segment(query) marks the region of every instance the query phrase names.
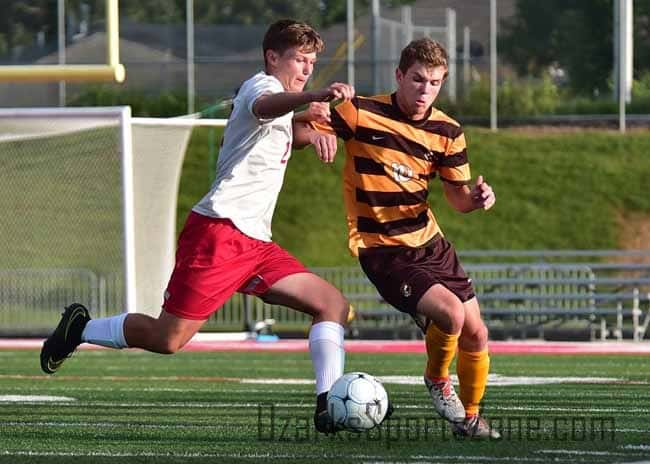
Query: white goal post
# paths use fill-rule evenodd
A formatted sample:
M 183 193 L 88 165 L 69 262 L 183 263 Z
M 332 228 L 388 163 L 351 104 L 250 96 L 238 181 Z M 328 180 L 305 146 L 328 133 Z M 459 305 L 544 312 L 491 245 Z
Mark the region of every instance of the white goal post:
M 0 323 L 4 327 L 24 327 L 26 332 L 52 326 L 62 306 L 78 299 L 87 302 L 96 318 L 125 311 L 159 315 L 165 286 L 173 268 L 176 243 L 176 207 L 181 168 L 193 126 L 225 126 L 225 120 L 200 120 L 181 118 L 133 118 L 129 107 L 90 108 L 48 108 L 0 109 L 0 209 L 5 216 L 0 234 L 6 250 L 0 260 Z

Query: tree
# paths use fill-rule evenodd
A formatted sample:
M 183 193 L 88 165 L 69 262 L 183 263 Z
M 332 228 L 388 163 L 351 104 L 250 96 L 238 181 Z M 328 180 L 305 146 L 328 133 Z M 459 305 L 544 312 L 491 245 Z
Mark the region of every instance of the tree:
M 9 4 L 0 16 L 0 42 L 4 45 L 2 52 L 14 55 L 19 48 L 31 45 L 36 34 L 41 31 L 48 33 L 52 31 L 51 16 L 53 15 L 48 15 L 48 0 L 43 0 L 33 1 L 21 0 L 12 2 Z M 54 11 L 54 33 L 56 33 L 56 8 Z
M 533 74 L 538 76 L 551 65 L 556 63 L 568 72 L 570 86 L 579 93 L 589 94 L 595 91 L 607 91 L 613 65 L 613 48 L 612 35 L 613 7 L 612 0 L 517 0 L 516 13 L 512 18 L 502 21 L 501 26 L 499 47 L 502 53 L 521 75 Z
M 650 72 L 650 0 L 634 1 L 634 37 L 635 41 L 634 54 L 634 62 L 635 78 L 639 78 L 644 74 Z
M 194 0 L 194 8 L 195 22 L 201 24 L 267 25 L 280 18 L 293 18 L 305 21 L 318 29 L 346 21 L 346 0 L 307 0 L 297 1 L 275 0 Z M 0 16 L 0 54 L 18 55 L 21 48 L 33 46 L 39 33 L 44 33 L 46 42 L 56 43 L 57 25 L 57 0 L 11 0 Z M 149 0 L 127 1 L 120 1 L 120 17 L 143 23 L 172 24 L 181 24 L 185 22 L 186 0 Z M 91 29 L 93 24 L 103 23 L 105 19 L 105 0 L 66 0 L 66 18 L 79 17 L 82 9 L 88 12 Z M 370 0 L 356 0 L 355 11 L 357 15 L 363 14 L 369 10 Z M 384 6 L 392 7 L 413 3 L 415 0 L 384 0 Z
M 613 0 L 517 0 L 516 13 L 513 17 L 501 22 L 499 47 L 501 52 L 520 75 L 539 75 L 552 64 L 556 63 L 568 71 L 570 87 L 580 94 L 591 94 L 595 91 L 608 92 L 613 70 Z M 638 1 L 634 1 L 634 74 L 636 79 L 650 70 L 650 1 Z

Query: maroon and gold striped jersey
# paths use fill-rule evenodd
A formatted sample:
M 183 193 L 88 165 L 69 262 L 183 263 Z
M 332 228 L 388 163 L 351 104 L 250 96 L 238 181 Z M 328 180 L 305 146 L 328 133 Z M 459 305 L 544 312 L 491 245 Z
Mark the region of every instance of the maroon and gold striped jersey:
M 441 231 L 427 201 L 429 181 L 437 175 L 445 182 L 467 184 L 470 180 L 470 170 L 467 158 L 465 137 L 459 123 L 435 108 L 431 108 L 429 116 L 419 121 L 409 120 L 400 110 L 393 94 L 367 98 L 356 97 L 335 107 L 332 111 L 331 125 L 313 124 L 316 129 L 335 134 L 345 141 L 346 157 L 344 172 L 344 196 L 349 232 L 349 247 L 352 255 L 358 255 L 359 248 L 386 246 L 422 246 Z

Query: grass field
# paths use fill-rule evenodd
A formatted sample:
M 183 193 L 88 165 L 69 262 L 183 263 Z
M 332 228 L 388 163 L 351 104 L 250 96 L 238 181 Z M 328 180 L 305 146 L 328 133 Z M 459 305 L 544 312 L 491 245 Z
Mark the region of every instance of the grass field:
M 459 250 L 480 249 L 596 249 L 626 248 L 621 236 L 621 223 L 629 218 L 648 219 L 650 214 L 645 175 L 650 171 L 650 137 L 647 132 L 631 132 L 623 136 L 617 133 L 588 131 L 549 134 L 503 130 L 496 134 L 483 129 L 467 128 L 470 160 L 474 176 L 482 174 L 495 189 L 498 204 L 487 213 L 459 214 L 446 205 L 438 178 L 431 182 L 430 203 L 445 233 Z M 0 209 L 7 212 L 0 235 L 9 251 L 0 256 L 0 269 L 65 267 L 86 268 L 103 275 L 122 269 L 121 246 L 121 184 L 117 133 L 113 130 L 97 129 L 86 133 L 34 140 L 3 143 L 0 149 L 3 161 L 0 179 L 5 183 L 0 200 Z M 347 230 L 343 205 L 341 175 L 344 158 L 341 149 L 334 165 L 323 165 L 309 148 L 293 152 L 277 207 L 273 225 L 274 239 L 309 266 L 339 266 L 356 264 L 347 251 Z M 208 146 L 209 129 L 195 129 L 185 158 L 178 194 L 178 228 L 179 232 L 190 208 L 209 190 Z
M 420 354 L 348 354 L 346 371 L 361 370 L 383 377 L 397 411 L 382 428 L 366 434 L 339 433 L 334 437 L 315 436 L 311 426 L 313 391 L 311 366 L 308 354 L 185 352 L 169 357 L 136 351 L 81 351 L 53 378 L 42 376 L 38 367 L 38 352 L 31 350 L 19 351 L 0 351 L 0 462 L 13 463 L 204 463 L 242 461 L 291 462 L 487 462 L 545 462 L 572 463 L 637 462 L 650 459 L 650 426 L 647 419 L 650 408 L 650 364 L 645 356 L 492 356 L 492 372 L 497 375 L 485 398 L 483 411 L 504 434 L 504 440 L 480 442 L 454 439 L 442 422 L 435 418 L 425 389 L 418 380 L 425 358 Z M 539 384 L 545 377 L 572 377 L 566 384 Z M 42 396 L 29 402 L 8 395 Z M 412 380 L 393 376 L 413 376 L 414 384 L 394 383 Z M 45 395 L 64 398 L 46 400 Z

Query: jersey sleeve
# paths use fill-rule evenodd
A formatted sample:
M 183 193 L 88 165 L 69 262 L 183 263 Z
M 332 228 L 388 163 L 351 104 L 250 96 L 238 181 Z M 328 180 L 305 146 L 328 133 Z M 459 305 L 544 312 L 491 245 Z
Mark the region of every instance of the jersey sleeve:
M 438 169 L 441 180 L 455 184 L 461 185 L 470 183 L 471 179 L 471 174 L 467 154 L 467 150 L 465 137 L 463 132 L 449 142 L 447 146 L 443 157 L 439 158 Z
M 243 91 L 242 97 L 242 102 L 246 107 L 249 113 L 259 121 L 265 123 L 273 120 L 273 118 L 267 119 L 258 118 L 253 111 L 253 106 L 260 96 L 284 92 L 284 89 L 278 80 L 271 76 L 264 76 L 250 82 Z
M 358 100 L 356 97 L 351 100 L 343 102 L 332 109 L 331 114 L 331 120 L 330 124 L 325 124 L 312 122 L 311 124 L 316 130 L 335 135 L 346 141 L 354 137 L 356 130 L 358 114 Z

